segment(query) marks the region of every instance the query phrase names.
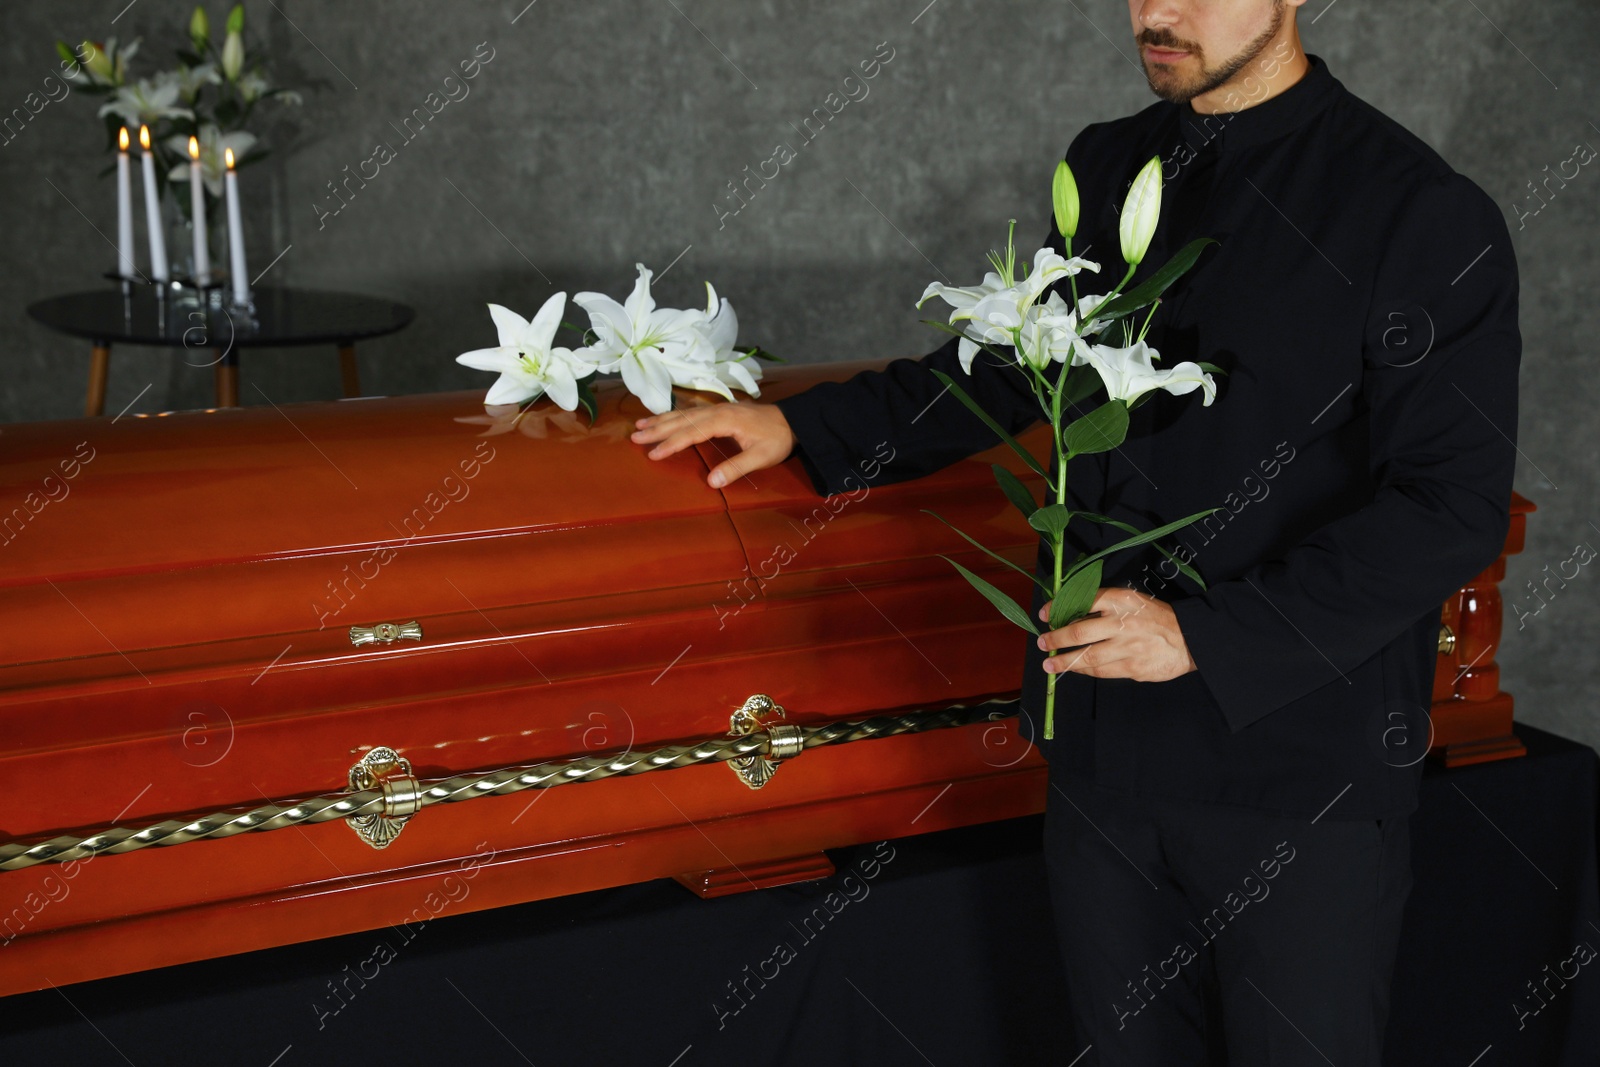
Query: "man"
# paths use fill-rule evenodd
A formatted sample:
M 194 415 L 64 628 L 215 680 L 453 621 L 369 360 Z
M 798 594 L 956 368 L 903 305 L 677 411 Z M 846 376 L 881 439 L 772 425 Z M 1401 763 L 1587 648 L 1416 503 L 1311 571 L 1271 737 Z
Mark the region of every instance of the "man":
M 1130 179 L 1152 154 L 1162 157 L 1167 193 L 1156 237 L 1134 284 L 1196 236 L 1219 241 L 1167 295 L 1148 337 L 1166 364 L 1206 359 L 1226 369 L 1214 407 L 1159 392 L 1135 411 L 1122 448 L 1072 463 L 1067 504 L 1149 527 L 1211 507 L 1222 510 L 1172 540 L 1208 583 L 1202 590 L 1152 549 L 1128 551 L 1108 562 L 1094 615 L 1029 642 L 1023 688 L 1024 729 L 1040 719 L 1047 670 L 1059 670 L 1055 740 L 1040 742 L 1052 776 L 1045 842 L 1056 920 L 1085 1064 L 1378 1064 L 1402 906 L 1410 887 L 1407 817 L 1416 803 L 1441 602 L 1498 556 L 1509 521 L 1519 355 L 1516 266 L 1508 232 L 1493 202 L 1416 138 L 1351 93 L 1299 43 L 1296 0 L 1129 0 L 1134 32 L 1157 103 L 1132 117 L 1086 127 L 1067 150 L 1085 211 L 1074 248 L 1116 276 L 1117 212 Z M 942 391 L 930 368 L 962 378 L 953 342 L 933 353 L 768 404 L 733 403 L 640 419 L 634 436 L 656 459 L 711 437 L 730 437 L 743 449 L 710 472 L 713 487 L 797 454 L 821 493 L 842 492 L 854 458 L 887 437 L 897 453 L 877 482 L 915 478 L 997 443 L 990 430 Z M 1021 373 L 980 355 L 964 387 L 1012 433 L 1042 417 Z M 1075 549 L 1110 544 L 1102 526 L 1078 522 Z

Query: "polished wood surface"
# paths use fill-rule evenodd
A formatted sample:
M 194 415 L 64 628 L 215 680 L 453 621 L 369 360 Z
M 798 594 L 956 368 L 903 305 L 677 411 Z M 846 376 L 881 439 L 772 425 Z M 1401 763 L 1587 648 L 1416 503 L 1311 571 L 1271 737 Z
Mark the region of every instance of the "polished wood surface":
M 479 391 L 7 426 L 0 493 L 17 500 L 52 477 L 69 488 L 8 534 L 0 556 L 0 838 L 25 840 L 343 790 L 349 766 L 377 744 L 398 748 L 422 778 L 594 753 L 644 749 L 728 732 L 730 715 L 751 693 L 769 693 L 795 722 L 814 723 L 1016 695 L 1024 656 L 1017 633 L 938 556 L 951 555 L 1021 600 L 1026 580 L 975 552 L 924 507 L 1030 567 L 1038 541 L 996 488 L 989 464 L 1003 463 L 1039 492 L 1042 484 L 1002 445 L 921 480 L 820 500 L 796 458 L 716 492 L 703 480 L 722 455 L 715 441 L 656 462 L 627 437 L 644 408 L 615 382 L 600 385 L 597 423 L 540 403 L 523 414 L 484 411 Z M 827 848 L 1040 812 L 1045 799 L 1044 763 L 1010 721 L 806 750 L 757 792 L 721 763 L 425 808 L 386 851 L 371 850 L 342 821 L 0 874 L 0 995 L 642 880 L 672 877 L 706 897 L 823 875 Z M 1465 683 L 1434 716 L 1445 744 L 1470 744 L 1483 691 L 1498 625 L 1474 621 L 1489 599 L 1480 589 L 1457 599 Z M 770 371 L 763 400 L 877 364 L 843 363 Z M 417 619 L 422 641 L 353 647 L 347 628 Z M 1049 428 L 1038 426 L 1024 438 L 1042 454 Z
M 1537 509 L 1530 500 L 1513 492 L 1507 538 L 1502 555 L 1442 606 L 1441 622 L 1455 637 L 1454 648 L 1437 656 L 1430 713 L 1433 727 L 1432 749 L 1451 767 L 1525 755 L 1525 748 L 1512 732 L 1514 704 L 1512 696 L 1499 688 L 1499 668 L 1494 657 L 1501 641 L 1504 613 L 1500 584 L 1505 579 L 1506 557 L 1523 551 L 1528 514 Z
M 539 405 L 522 416 L 486 414 L 479 391 L 8 426 L 0 492 L 17 497 L 77 450 L 86 455 L 66 497 L 35 514 L 0 556 L 0 785 L 7 799 L 0 836 L 17 841 L 341 790 L 350 765 L 376 744 L 398 748 L 424 777 L 601 752 L 643 749 L 729 731 L 729 716 L 751 693 L 768 693 L 802 724 L 1016 695 L 1023 655 L 1017 635 L 936 553 L 950 553 L 1020 598 L 1022 577 L 985 559 L 920 508 L 930 506 L 1020 562 L 1031 562 L 1036 538 L 995 488 L 988 463 L 1021 464 L 1003 445 L 923 480 L 821 505 L 797 459 L 720 492 L 705 486 L 714 444 L 654 462 L 626 438 L 643 407 L 614 384 L 602 386 L 597 424 Z M 428 808 L 383 852 L 369 849 L 342 821 L 0 874 L 0 992 L 12 992 L 639 880 L 677 876 L 706 895 L 816 875 L 823 848 L 1039 812 L 1044 798 L 1043 763 L 1007 722 L 807 750 L 755 792 L 720 764 Z M 354 648 L 347 627 L 417 619 L 423 641 Z M 860 368 L 843 364 L 775 371 L 764 399 Z M 772 548 L 758 540 L 792 520 L 793 559 L 775 576 L 758 570 Z M 463 864 L 474 870 L 470 896 L 460 897 Z
M 92 347 L 90 369 L 85 408 L 85 416 L 97 416 L 103 414 L 109 374 L 110 345 L 102 343 L 97 343 Z

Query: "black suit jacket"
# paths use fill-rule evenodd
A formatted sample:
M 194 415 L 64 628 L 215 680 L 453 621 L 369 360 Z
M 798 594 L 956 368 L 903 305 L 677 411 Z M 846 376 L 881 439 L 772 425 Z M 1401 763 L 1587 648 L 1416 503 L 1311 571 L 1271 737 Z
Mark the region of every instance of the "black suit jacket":
M 1127 185 L 1146 158 L 1161 155 L 1166 180 L 1161 224 L 1135 284 L 1194 236 L 1218 239 L 1160 307 L 1149 338 L 1166 364 L 1203 359 L 1225 367 L 1216 404 L 1159 393 L 1135 410 L 1126 443 L 1116 451 L 1072 461 L 1067 503 L 1149 527 L 1209 508 L 1223 510 L 1168 542 L 1189 555 L 1209 587 L 1202 591 L 1149 549 L 1125 552 L 1108 563 L 1103 585 L 1132 585 L 1171 603 L 1198 670 L 1160 684 L 1068 674 L 1058 683 L 1055 740 L 1043 742 L 1044 656 L 1019 632 L 1025 727 L 1056 770 L 1128 793 L 1226 803 L 1307 816 L 1374 817 L 1410 811 L 1430 730 L 1427 713 L 1441 603 L 1496 558 L 1504 543 L 1514 467 L 1519 353 L 1516 265 L 1508 231 L 1494 202 L 1417 138 L 1347 91 L 1314 55 L 1310 73 L 1276 98 L 1213 116 L 1162 101 L 1133 116 L 1084 128 L 1068 150 L 1085 209 L 1074 251 L 1102 264 L 1101 275 L 1080 274 L 1080 291 L 1103 291 L 1122 275 L 1116 220 Z M 979 354 L 969 379 L 960 369 L 953 339 L 935 352 L 779 400 L 819 494 L 841 492 L 858 459 L 887 437 L 896 450 L 876 484 L 919 477 L 993 445 L 996 437 L 938 384 L 931 367 L 952 375 L 1014 434 L 1044 417 L 1019 371 Z M 1111 544 L 1102 527 L 1079 521 L 1069 531 L 1074 550 Z M 1050 559 L 1041 540 L 1040 575 Z

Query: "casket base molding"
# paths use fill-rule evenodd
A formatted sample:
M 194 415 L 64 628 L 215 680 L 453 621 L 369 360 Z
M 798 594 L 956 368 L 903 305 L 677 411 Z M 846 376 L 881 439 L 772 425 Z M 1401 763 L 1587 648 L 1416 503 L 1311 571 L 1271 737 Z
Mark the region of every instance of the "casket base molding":
M 672 877 L 704 900 L 747 891 L 827 878 L 836 872 L 836 867 L 826 853 L 817 852 L 812 854 L 775 859 L 759 863 L 748 863 L 735 866 L 680 873 Z
M 1514 700 L 1511 694 L 1503 691 L 1485 700 L 1457 699 L 1433 704 L 1431 710 L 1434 732 L 1433 753 L 1447 767 L 1457 767 L 1526 755 L 1526 747 L 1512 732 Z
M 845 775 L 859 775 L 890 746 L 901 766 L 926 760 L 928 775 L 923 782 L 849 796 L 809 796 L 794 804 L 707 819 L 690 814 L 694 797 L 728 777 L 725 767 L 705 766 L 617 781 L 617 788 L 658 794 L 672 808 L 685 809 L 685 821 L 640 831 L 500 850 L 407 868 L 347 876 L 333 870 L 320 882 L 245 898 L 210 901 L 179 909 L 41 932 L 0 944 L 0 996 L 370 930 L 400 951 L 426 932 L 431 919 L 640 882 L 729 863 L 759 873 L 804 854 L 874 839 L 890 839 L 1041 813 L 1048 791 L 1046 766 L 1035 753 L 1011 767 L 955 779 L 937 776 L 942 760 L 939 739 L 923 734 L 891 738 L 829 754 Z M 251 851 L 250 837 L 207 843 L 203 849 L 226 853 L 217 862 L 236 862 Z M 94 865 L 139 865 L 161 857 L 147 853 L 95 860 Z M 507 796 L 467 807 L 480 812 L 523 802 Z M 350 833 L 343 826 L 306 827 L 306 835 Z M 557 790 L 540 807 L 581 791 Z M 960 727 L 975 734 L 993 727 Z M 877 753 L 849 752 L 877 747 Z

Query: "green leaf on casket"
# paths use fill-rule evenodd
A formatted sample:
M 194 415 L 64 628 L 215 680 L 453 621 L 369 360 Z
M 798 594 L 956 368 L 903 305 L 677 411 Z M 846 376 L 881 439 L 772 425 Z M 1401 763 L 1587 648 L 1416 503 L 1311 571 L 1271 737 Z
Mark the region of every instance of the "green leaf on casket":
M 1100 586 L 1103 564 L 1102 560 L 1096 560 L 1071 571 L 1064 580 L 1060 591 L 1052 598 L 1049 625 L 1051 629 L 1057 629 L 1089 613 Z
M 1027 519 L 1038 509 L 1038 505 L 1031 492 L 1012 471 L 999 464 L 992 464 L 991 466 L 1000 487 L 1006 496 Z
M 785 363 L 789 361 L 760 347 L 752 345 L 745 347 L 735 347 L 734 351 L 743 353 L 745 357 L 755 358 L 772 362 Z
M 597 414 L 597 402 L 587 380 L 581 379 L 577 383 L 577 393 L 579 405 L 588 413 L 590 425 L 594 424 Z
M 1038 579 L 1035 574 L 983 545 L 971 537 L 938 514 L 928 509 L 920 509 L 925 513 L 931 515 L 942 522 L 974 547 L 1001 563 L 1015 570 L 1043 589 L 1044 585 Z
M 1029 518 L 1029 525 L 1036 530 L 1051 537 L 1051 544 L 1059 541 L 1073 514 L 1061 503 L 1051 503 L 1038 509 Z
M 946 556 L 941 556 L 953 565 L 967 580 L 970 584 L 987 598 L 1007 619 L 1028 632 L 1036 635 L 1040 632 L 1028 612 L 1011 599 L 1003 592 L 956 561 Z
M 1192 267 L 1206 246 L 1218 243 L 1212 238 L 1199 238 L 1184 246 L 1163 266 L 1138 286 L 1109 301 L 1100 311 L 1098 318 L 1114 318 L 1126 315 L 1145 307 L 1159 297 L 1167 288 Z
M 1063 445 L 1069 455 L 1077 455 L 1104 452 L 1119 446 L 1125 438 L 1128 426 L 1128 411 L 1126 403 L 1119 400 L 1110 400 L 1068 425 L 1063 432 Z
M 949 376 L 938 370 L 931 370 L 935 378 L 944 383 L 960 402 L 968 408 L 1026 462 L 1028 466 L 1042 477 L 1048 479 L 1048 475 L 1039 461 L 985 411 Z

